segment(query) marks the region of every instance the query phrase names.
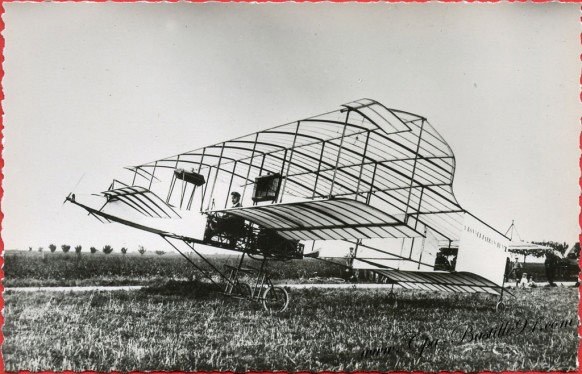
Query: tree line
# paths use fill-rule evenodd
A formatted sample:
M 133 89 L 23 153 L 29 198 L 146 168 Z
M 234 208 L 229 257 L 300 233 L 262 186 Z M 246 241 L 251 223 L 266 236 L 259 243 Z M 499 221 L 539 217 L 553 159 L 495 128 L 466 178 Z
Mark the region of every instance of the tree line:
M 94 254 L 100 251 L 105 254 L 110 254 L 114 252 L 114 248 L 108 244 L 103 246 L 100 250 L 93 246 L 89 248 L 90 253 Z M 61 245 L 62 253 L 68 253 L 71 249 L 71 245 L 65 244 Z M 139 245 L 137 251 L 140 255 L 144 255 L 147 251 L 144 246 Z M 53 253 L 57 251 L 57 246 L 51 243 L 48 247 L 49 251 Z M 78 245 L 74 247 L 75 253 L 80 255 L 82 251 L 82 245 Z M 128 251 L 128 247 L 121 247 L 120 252 L 125 255 Z M 154 252 L 158 255 L 164 255 L 166 252 L 162 250 L 157 250 Z M 38 252 L 44 252 L 44 247 L 40 246 L 42 247 L 38 247 Z M 29 247 L 29 251 L 33 251 L 33 247 Z

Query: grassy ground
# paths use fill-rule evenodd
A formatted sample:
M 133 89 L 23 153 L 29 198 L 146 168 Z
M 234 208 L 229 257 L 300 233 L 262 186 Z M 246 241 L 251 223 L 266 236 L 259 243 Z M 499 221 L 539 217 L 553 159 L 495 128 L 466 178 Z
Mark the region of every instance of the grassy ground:
M 183 371 L 222 370 L 244 371 L 255 370 L 318 371 L 384 371 L 391 370 L 453 371 L 565 371 L 576 369 L 578 291 L 574 288 L 542 288 L 516 291 L 516 298 L 506 298 L 508 309 L 503 313 L 494 313 L 495 298 L 484 295 L 457 295 L 398 291 L 398 307 L 391 308 L 387 290 L 292 290 L 290 308 L 281 314 L 269 315 L 256 304 L 222 297 L 197 283 L 178 287 L 173 282 L 171 286 L 152 288 L 140 291 L 71 293 L 6 293 L 3 355 L 7 371 L 27 370 L 122 371 L 176 370 Z
M 160 256 L 149 252 L 144 255 L 133 253 L 124 255 L 117 253 L 106 255 L 102 253 L 91 254 L 84 252 L 79 255 L 75 253 L 41 252 L 8 251 L 4 253 L 5 262 L 4 269 L 5 273 L 4 286 L 9 287 L 72 286 L 115 286 L 161 284 L 169 280 L 176 279 L 181 280 L 199 278 L 203 275 L 182 257 L 173 252 Z M 332 277 L 341 278 L 347 275 L 343 267 L 313 259 L 308 259 L 269 263 L 268 270 L 272 279 L 292 282 L 316 276 L 326 278 Z M 217 268 L 224 269 L 224 265 L 238 265 L 239 254 L 207 256 Z M 543 264 L 527 264 L 525 271 L 529 274 L 535 274 L 535 282 L 545 282 Z M 206 271 L 211 271 L 210 266 L 192 252 L 189 259 Z M 245 266 L 259 267 L 261 263 L 246 257 Z M 342 258 L 333 260 L 343 265 Z M 565 279 L 555 278 L 559 282 Z M 572 281 L 577 277 L 566 279 Z
M 172 279 L 191 279 L 202 275 L 182 257 L 174 254 L 159 255 L 119 254 L 101 254 L 77 253 L 23 252 L 5 252 L 5 278 L 3 282 L 5 287 L 52 286 L 84 286 L 97 285 L 101 286 L 161 284 Z M 315 274 L 324 277 L 338 277 L 342 275 L 342 268 L 337 266 L 312 259 L 269 263 L 269 272 L 272 279 L 298 279 L 304 277 L 311 277 Z M 225 264 L 234 265 L 238 263 L 238 255 L 226 256 L 210 256 L 209 258 L 218 268 L 223 269 Z M 197 256 L 193 255 L 189 258 L 208 272 L 211 268 Z M 260 262 L 246 258 L 245 266 L 260 267 Z

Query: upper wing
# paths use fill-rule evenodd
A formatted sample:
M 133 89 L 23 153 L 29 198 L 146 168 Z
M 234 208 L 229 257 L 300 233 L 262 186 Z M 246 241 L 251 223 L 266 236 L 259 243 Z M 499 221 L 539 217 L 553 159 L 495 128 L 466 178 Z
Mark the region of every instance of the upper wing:
M 134 179 L 153 190 L 161 184 L 163 188 L 157 193 L 172 205 L 205 211 L 219 205 L 228 206 L 228 193 L 235 189 L 242 194 L 245 207 L 251 205 L 250 198 L 258 177 L 273 174 L 281 175 L 279 190 L 272 202 L 323 200 L 333 198 L 354 200 L 394 217 L 401 216 L 408 227 L 420 232 L 427 226 L 434 230 L 441 239 L 456 240 L 463 223 L 459 213 L 464 212 L 451 192 L 456 160 L 449 146 L 424 117 L 406 112 L 388 108 L 373 100 L 361 99 L 344 105 L 335 111 L 303 119 L 255 133 L 133 167 Z M 176 178 L 175 170 L 191 170 L 206 181 L 202 187 L 187 183 L 182 179 Z M 387 230 L 386 237 L 394 237 L 394 230 Z M 166 182 L 152 184 L 154 177 Z M 410 230 L 406 229 L 403 235 L 407 235 Z

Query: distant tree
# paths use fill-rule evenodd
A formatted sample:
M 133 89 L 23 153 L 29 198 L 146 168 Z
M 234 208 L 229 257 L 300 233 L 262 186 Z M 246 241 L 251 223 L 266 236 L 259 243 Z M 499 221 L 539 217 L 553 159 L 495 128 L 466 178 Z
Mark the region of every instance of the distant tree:
M 575 259 L 579 259 L 580 257 L 580 244 L 578 241 L 573 247 L 572 251 L 570 252 L 569 257 L 571 257 Z
M 76 247 L 75 245 L 75 251 L 77 254 L 81 253 L 82 249 L 82 246 L 81 245 L 77 245 Z
M 68 253 L 71 247 L 70 245 L 63 244 L 62 246 L 61 244 L 61 248 L 64 253 Z
M 43 251 L 43 247 L 39 247 L 38 250 L 38 252 L 42 252 Z
M 49 247 L 50 251 L 53 253 L 55 252 L 57 248 L 56 245 L 52 244 L 50 244 Z
M 138 253 L 141 253 L 139 254 L 144 255 L 146 251 L 146 249 L 144 248 L 145 247 L 140 245 L 138 249 Z
M 105 245 L 102 250 L 104 254 L 109 254 L 113 252 L 113 247 L 112 247 L 109 245 Z
M 29 251 L 32 251 L 33 249 L 30 245 L 29 247 Z
M 161 250 L 157 250 L 154 252 L 158 255 L 164 255 L 165 253 L 165 251 Z
M 124 254 L 126 254 L 128 249 L 126 247 L 122 247 L 121 249 L 121 253 Z
M 90 250 L 91 254 L 95 254 L 97 251 L 98 250 L 94 247 L 90 247 Z
M 546 250 L 542 252 L 542 253 L 538 255 L 533 256 L 540 257 L 544 256 L 546 252 L 550 252 L 553 250 L 557 251 L 563 255 L 564 255 L 569 247 L 569 246 L 566 242 L 562 243 L 550 241 L 545 241 L 541 242 L 534 242 L 532 243 L 547 246 L 552 248 L 552 250 Z

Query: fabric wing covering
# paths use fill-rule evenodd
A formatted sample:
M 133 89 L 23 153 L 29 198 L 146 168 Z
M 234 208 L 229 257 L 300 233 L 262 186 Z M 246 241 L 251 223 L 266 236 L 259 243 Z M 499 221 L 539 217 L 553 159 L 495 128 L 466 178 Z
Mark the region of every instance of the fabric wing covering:
M 382 275 L 406 289 L 433 291 L 463 292 L 472 293 L 482 292 L 496 295 L 500 295 L 500 287 L 491 281 L 478 275 L 466 272 L 424 272 L 403 271 L 381 270 L 375 270 L 375 272 Z
M 238 208 L 219 211 L 238 216 L 264 227 L 275 230 L 282 236 L 288 239 L 301 240 L 333 240 L 373 238 L 417 237 L 422 235 L 406 225 L 402 220 L 395 216 L 387 214 L 365 203 L 347 199 L 325 200 Z
M 146 188 L 138 186 L 128 186 L 122 188 L 114 189 L 102 192 L 101 194 L 106 197 L 108 203 L 115 201 L 118 201 L 128 206 L 138 212 L 148 217 L 167 218 L 180 218 L 179 214 L 162 200 L 155 194 Z
M 154 177 L 164 180 L 164 172 L 171 180 L 174 170 L 182 168 L 203 175 L 208 182 L 214 178 L 229 183 L 241 193 L 243 204 L 256 177 L 278 173 L 283 177 L 278 204 L 292 196 L 292 201 L 346 198 L 365 202 L 377 210 L 363 209 L 368 212 L 382 211 L 394 216 L 407 215 L 406 223 L 411 228 L 422 232 L 424 225 L 434 230 L 441 239 L 456 240 L 462 228 L 462 209 L 456 200 L 452 190 L 455 162 L 453 153 L 445 141 L 423 116 L 388 108 L 373 100 L 361 99 L 343 105 L 339 110 L 303 119 L 237 138 L 144 164 L 130 167 L 136 179 L 150 185 Z M 406 229 L 386 226 L 341 230 L 328 227 L 319 231 L 313 230 L 311 237 L 325 239 L 334 238 L 377 237 L 379 232 L 389 238 L 399 236 L 397 231 Z M 185 194 L 173 194 L 170 187 L 169 203 L 181 207 Z M 211 210 L 212 196 L 205 195 L 199 205 L 202 211 Z M 298 227 L 281 221 L 281 225 L 291 229 L 287 235 L 297 237 Z M 321 226 L 332 226 L 336 219 L 325 218 Z M 358 225 L 370 224 L 366 218 L 358 219 Z M 266 217 L 273 211 L 256 209 Z M 283 212 L 294 207 L 271 208 Z M 213 192 L 213 182 L 203 191 Z M 215 201 L 228 201 L 228 196 L 223 196 Z M 311 211 L 318 204 L 305 206 Z M 330 203 L 325 209 L 334 209 Z
M 526 242 L 519 242 L 511 241 L 508 247 L 509 252 L 518 250 L 523 251 L 528 251 L 532 253 L 544 252 L 545 251 L 552 251 L 553 249 L 551 247 L 532 243 Z

